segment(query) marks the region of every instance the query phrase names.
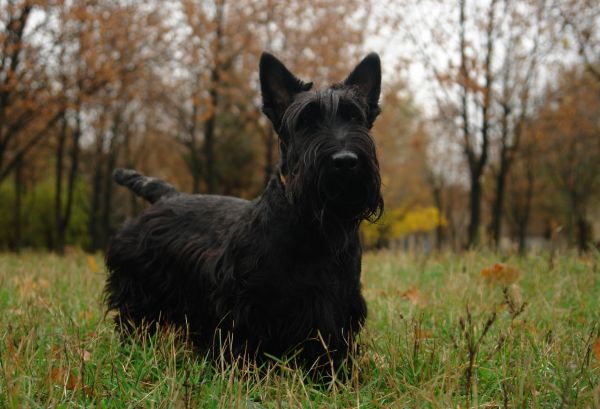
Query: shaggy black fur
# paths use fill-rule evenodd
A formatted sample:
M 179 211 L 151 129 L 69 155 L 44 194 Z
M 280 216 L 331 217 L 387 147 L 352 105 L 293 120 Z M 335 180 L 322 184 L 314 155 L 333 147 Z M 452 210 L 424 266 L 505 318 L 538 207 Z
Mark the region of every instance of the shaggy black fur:
M 281 163 L 263 194 L 254 201 L 215 195 L 190 195 L 177 192 L 171 185 L 130 170 L 116 169 L 114 179 L 154 205 L 131 221 L 112 239 L 106 258 L 109 274 L 106 289 L 107 308 L 118 311 L 118 321 L 134 329 L 145 324 L 167 323 L 187 328 L 194 344 L 216 355 L 225 338 L 231 343 L 228 349 L 233 356 L 245 355 L 260 361 L 268 355 L 281 356 L 294 353 L 298 362 L 306 367 L 338 369 L 348 356 L 352 344 L 366 317 L 367 309 L 360 288 L 361 256 L 358 228 L 361 220 L 377 220 L 382 210 L 379 169 L 373 140 L 369 132 L 378 113 L 381 76 L 379 57 L 375 54 L 368 55 L 343 82 L 320 91 L 310 91 L 311 85 L 298 80 L 272 55 L 264 53 L 259 64 L 264 112 L 271 120 L 280 138 Z

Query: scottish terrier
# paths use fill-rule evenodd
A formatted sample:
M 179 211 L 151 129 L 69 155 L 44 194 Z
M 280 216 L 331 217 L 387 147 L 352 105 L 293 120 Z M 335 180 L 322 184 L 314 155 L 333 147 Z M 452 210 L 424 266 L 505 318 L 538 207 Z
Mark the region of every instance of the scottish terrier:
M 381 73 L 379 56 L 373 53 L 364 58 L 344 81 L 318 91 L 311 91 L 312 84 L 299 80 L 273 55 L 264 52 L 260 60 L 260 81 L 264 111 L 279 136 L 280 163 L 262 195 L 253 201 L 227 196 L 181 193 L 164 181 L 144 176 L 132 170 L 116 169 L 114 179 L 153 205 L 126 224 L 111 241 L 105 258 L 109 273 L 105 291 L 108 309 L 117 311 L 117 320 L 126 328 L 133 329 L 165 323 L 186 329 L 193 344 L 215 356 L 227 338 L 231 357 L 249 357 L 261 363 L 265 358 L 290 356 L 303 367 L 338 371 L 348 359 L 367 314 L 367 308 L 361 292 L 361 248 L 358 228 L 362 220 L 374 221 L 381 215 L 383 204 L 375 145 L 370 130 L 379 112 Z

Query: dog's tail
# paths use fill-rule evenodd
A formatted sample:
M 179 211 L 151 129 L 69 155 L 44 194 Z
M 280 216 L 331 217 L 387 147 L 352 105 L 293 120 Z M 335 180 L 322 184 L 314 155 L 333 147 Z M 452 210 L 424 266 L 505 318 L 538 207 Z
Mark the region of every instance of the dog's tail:
M 119 184 L 128 188 L 136 194 L 151 203 L 153 203 L 164 197 L 167 197 L 179 193 L 173 186 L 166 182 L 159 179 L 145 176 L 132 169 L 126 169 L 118 168 L 114 170 L 113 175 L 114 180 Z

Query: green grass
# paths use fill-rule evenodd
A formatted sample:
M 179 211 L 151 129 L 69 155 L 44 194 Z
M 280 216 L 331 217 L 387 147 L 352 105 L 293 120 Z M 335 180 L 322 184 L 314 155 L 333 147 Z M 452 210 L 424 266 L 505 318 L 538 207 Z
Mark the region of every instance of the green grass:
M 104 276 L 101 260 L 77 252 L 64 258 L 44 254 L 0 255 L 0 408 L 43 407 L 115 407 L 288 408 L 305 407 L 374 408 L 525 407 L 600 407 L 600 341 L 600 256 L 558 256 L 551 260 L 548 255 L 526 258 L 509 257 L 502 260 L 491 254 L 471 253 L 420 258 L 386 252 L 365 256 L 363 284 L 370 315 L 362 336 L 362 353 L 357 359 L 361 374 L 347 383 L 334 383 L 325 387 L 313 384 L 300 372 L 281 365 L 262 371 L 240 368 L 216 368 L 191 352 L 169 332 L 148 340 L 121 342 L 104 314 L 101 298 Z M 517 268 L 521 273 L 516 283 L 485 282 L 480 270 L 500 261 Z

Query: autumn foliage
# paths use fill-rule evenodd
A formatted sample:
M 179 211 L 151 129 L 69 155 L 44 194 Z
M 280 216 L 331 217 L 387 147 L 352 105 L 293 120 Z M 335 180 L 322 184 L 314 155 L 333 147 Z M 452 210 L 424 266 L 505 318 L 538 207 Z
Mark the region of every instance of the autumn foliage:
M 387 211 L 383 223 L 363 227 L 365 244 L 376 247 L 414 243 L 410 248 L 460 250 L 472 245 L 526 251 L 538 243 L 546 248 L 573 245 L 584 251 L 597 241 L 600 183 L 597 113 L 600 109 L 599 85 L 600 7 L 596 1 L 580 0 L 549 4 L 542 2 L 493 0 L 365 2 L 241 0 L 178 0 L 173 2 L 108 0 L 100 2 L 68 1 L 0 0 L 0 249 L 45 248 L 62 254 L 69 245 L 101 251 L 124 218 L 138 213 L 145 204 L 113 185 L 110 174 L 116 166 L 137 168 L 144 173 L 169 180 L 183 191 L 257 197 L 277 165 L 278 143 L 274 132 L 261 113 L 256 64 L 263 49 L 273 52 L 303 79 L 315 81 L 315 87 L 340 80 L 367 51 L 378 51 L 384 60 L 383 112 L 374 126 Z

